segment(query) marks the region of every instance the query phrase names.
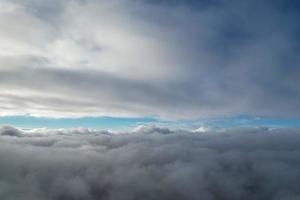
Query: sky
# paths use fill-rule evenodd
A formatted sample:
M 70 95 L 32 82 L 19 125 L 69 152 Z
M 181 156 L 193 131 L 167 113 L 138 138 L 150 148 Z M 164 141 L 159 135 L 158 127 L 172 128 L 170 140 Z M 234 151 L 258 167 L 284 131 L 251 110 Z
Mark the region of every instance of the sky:
M 300 0 L 0 0 L 0 200 L 11 200 L 161 200 L 300 200 Z
M 140 124 L 156 123 L 162 125 L 193 128 L 204 123 L 214 127 L 235 126 L 239 120 L 247 126 L 260 126 L 293 127 L 300 126 L 300 38 L 300 2 L 295 0 L 255 0 L 249 1 L 229 0 L 178 0 L 174 1 L 168 0 L 64 0 L 0 0 L 0 123 L 26 128 L 50 127 L 54 128 L 83 127 L 112 129 L 130 127 Z

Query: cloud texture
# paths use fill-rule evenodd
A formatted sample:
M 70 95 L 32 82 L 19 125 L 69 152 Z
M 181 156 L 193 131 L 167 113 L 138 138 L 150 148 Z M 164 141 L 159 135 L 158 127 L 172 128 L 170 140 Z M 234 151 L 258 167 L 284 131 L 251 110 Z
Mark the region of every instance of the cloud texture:
M 91 0 L 41 1 L 37 0 L 0 0 L 0 115 L 25 115 L 56 117 L 104 116 L 157 116 L 163 118 L 188 119 L 213 116 L 230 116 L 242 114 L 278 117 L 290 117 L 299 116 L 300 101 L 299 54 L 299 5 L 296 1 L 266 0 L 240 1 L 210 0 L 190 1 L 148 0 L 139 1 L 130 0 L 95 1 Z
M 295 200 L 300 198 L 300 146 L 300 129 L 274 129 L 260 128 L 227 130 L 216 132 L 205 132 L 173 131 L 156 127 L 140 127 L 131 132 L 116 134 L 105 131 L 96 131 L 85 129 L 64 129 L 58 130 L 38 129 L 27 131 L 23 131 L 10 127 L 2 127 L 0 131 L 0 198 L 7 200 L 97 200 L 101 199 L 106 200 L 159 199 L 216 200 L 263 200 L 267 199 L 278 200 Z

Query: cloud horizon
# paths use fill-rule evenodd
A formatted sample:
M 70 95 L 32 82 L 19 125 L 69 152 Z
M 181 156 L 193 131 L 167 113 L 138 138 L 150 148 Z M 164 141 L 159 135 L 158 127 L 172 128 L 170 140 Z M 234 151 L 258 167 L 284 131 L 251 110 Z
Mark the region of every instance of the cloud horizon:
M 258 200 L 300 200 L 300 194 L 300 0 L 62 0 L 0 0 L 0 200 Z

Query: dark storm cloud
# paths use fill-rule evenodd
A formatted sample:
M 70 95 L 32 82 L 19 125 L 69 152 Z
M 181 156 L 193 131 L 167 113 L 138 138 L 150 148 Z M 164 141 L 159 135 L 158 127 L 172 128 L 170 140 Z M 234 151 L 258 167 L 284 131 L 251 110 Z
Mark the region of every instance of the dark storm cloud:
M 0 24 L 1 29 L 0 42 L 4 50 L 0 52 L 1 115 L 24 114 L 43 116 L 63 117 L 92 115 L 111 116 L 156 116 L 169 119 L 232 116 L 242 114 L 272 117 L 299 117 L 300 99 L 300 63 L 299 54 L 300 14 L 298 1 L 265 0 L 244 1 L 204 0 L 206 1 L 131 0 L 97 1 L 90 0 L 58 1 L 41 1 L 35 0 L 15 1 L 3 1 Z
M 263 200 L 267 199 L 294 200 L 298 199 L 300 194 L 299 180 L 300 176 L 300 151 L 299 146 L 300 140 L 299 129 L 272 129 L 261 128 L 225 130 L 218 132 L 193 133 L 188 131 L 166 131 L 166 129 L 141 127 L 132 132 L 117 134 L 83 129 L 63 130 L 49 130 L 45 129 L 33 130 L 24 132 L 13 128 L 5 127 L 0 130 L 0 195 L 1 199 L 27 200 L 37 199 L 41 200 L 108 199 L 112 200 L 121 199 L 188 199 L 219 200 L 236 199 Z M 19 134 L 23 137 L 13 137 Z M 10 134 L 6 134 L 9 129 Z M 16 134 L 11 134 L 14 130 Z

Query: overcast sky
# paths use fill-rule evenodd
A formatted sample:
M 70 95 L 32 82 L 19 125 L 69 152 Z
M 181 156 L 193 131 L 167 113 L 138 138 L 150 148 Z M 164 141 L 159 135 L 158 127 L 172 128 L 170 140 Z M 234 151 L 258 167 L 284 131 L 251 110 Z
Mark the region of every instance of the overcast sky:
M 249 1 L 231 0 L 172 1 L 168 0 L 43 0 L 0 0 L 0 116 L 23 115 L 53 117 L 111 116 L 116 117 L 154 117 L 165 120 L 192 120 L 200 118 L 246 115 L 276 118 L 290 118 L 299 117 L 300 109 L 300 23 L 300 2 L 295 0 L 253 0 Z

